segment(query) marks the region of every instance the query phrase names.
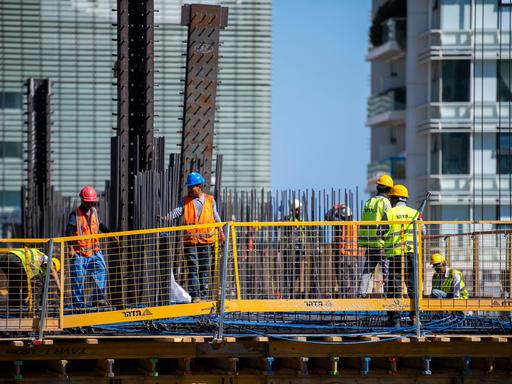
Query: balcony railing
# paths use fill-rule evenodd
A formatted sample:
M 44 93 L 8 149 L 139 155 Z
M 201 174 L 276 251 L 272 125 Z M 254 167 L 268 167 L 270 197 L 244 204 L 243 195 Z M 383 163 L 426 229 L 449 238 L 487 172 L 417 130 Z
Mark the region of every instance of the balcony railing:
M 368 99 L 368 105 L 367 116 L 369 120 L 374 117 L 388 112 L 397 111 L 405 111 L 405 87 L 394 89 L 380 95 L 373 96 Z
M 391 157 L 385 160 L 378 162 L 369 163 L 367 166 L 367 174 L 368 184 L 373 184 L 381 176 L 386 174 L 391 176 L 395 180 L 404 180 L 406 176 L 406 158 L 401 156 Z
M 440 57 L 449 52 L 451 56 L 458 56 L 465 57 L 474 53 L 477 57 L 481 56 L 484 52 L 495 52 L 509 46 L 511 39 L 510 31 L 494 29 L 477 30 L 476 32 L 469 30 L 444 30 L 437 29 L 430 30 L 420 35 L 418 40 L 419 48 L 418 60 L 421 61 L 433 57 Z
M 477 129 L 482 123 L 485 125 L 489 124 L 494 125 L 507 124 L 512 116 L 512 110 L 510 102 L 479 102 L 474 103 L 468 102 L 434 102 L 423 104 L 417 108 L 417 126 L 421 129 L 427 128 L 431 126 L 438 126 L 439 124 L 456 126 L 461 125 L 471 125 L 474 121 Z
M 403 56 L 406 39 L 406 22 L 405 18 L 390 18 L 382 23 L 377 31 L 371 33 L 369 45 L 369 52 L 367 58 L 369 60 L 391 60 Z

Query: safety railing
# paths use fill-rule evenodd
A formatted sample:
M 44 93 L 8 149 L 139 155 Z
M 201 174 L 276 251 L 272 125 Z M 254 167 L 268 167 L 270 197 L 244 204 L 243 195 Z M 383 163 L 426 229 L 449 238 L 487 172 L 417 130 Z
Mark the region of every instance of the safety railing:
M 1 298 L 6 304 L 0 321 L 6 329 L 47 331 L 58 329 L 192 316 L 212 315 L 221 324 L 226 313 L 324 312 L 399 311 L 511 311 L 512 222 L 289 222 L 257 223 L 236 222 L 162 228 L 86 236 L 49 239 L 1 239 L 0 266 L 4 275 Z M 13 262 L 20 260 L 17 250 L 25 252 L 40 250 L 51 259 L 58 259 L 58 276 L 48 265 L 28 279 L 26 270 L 15 270 Z M 446 268 L 435 277 L 430 258 L 435 252 L 444 256 Z M 444 291 L 446 297 L 431 297 L 433 287 Z M 36 285 L 33 279 L 37 274 L 43 283 Z M 453 269 L 457 286 L 453 289 Z M 25 284 L 25 292 L 15 284 Z

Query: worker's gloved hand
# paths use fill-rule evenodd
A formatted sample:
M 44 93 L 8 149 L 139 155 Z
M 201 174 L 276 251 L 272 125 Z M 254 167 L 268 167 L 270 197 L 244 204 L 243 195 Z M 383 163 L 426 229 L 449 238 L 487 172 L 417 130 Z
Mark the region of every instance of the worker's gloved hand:
M 157 215 L 156 218 L 157 221 L 169 221 L 170 219 L 169 215 Z

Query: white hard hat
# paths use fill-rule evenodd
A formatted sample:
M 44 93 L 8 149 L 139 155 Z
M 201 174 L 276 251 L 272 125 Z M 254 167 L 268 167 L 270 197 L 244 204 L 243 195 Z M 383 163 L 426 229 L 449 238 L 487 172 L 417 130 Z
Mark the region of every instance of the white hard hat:
M 342 205 L 341 210 L 341 215 L 345 217 L 349 217 L 353 215 L 352 214 L 350 207 L 345 205 Z
M 294 199 L 293 203 L 291 205 L 292 209 L 302 209 L 302 204 L 299 199 Z

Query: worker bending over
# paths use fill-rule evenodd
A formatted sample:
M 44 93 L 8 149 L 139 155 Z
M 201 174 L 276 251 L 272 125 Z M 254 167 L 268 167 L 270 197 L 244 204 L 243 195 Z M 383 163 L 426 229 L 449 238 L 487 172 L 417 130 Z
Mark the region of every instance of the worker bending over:
M 432 283 L 431 298 L 435 298 L 444 299 L 442 298 L 468 299 L 469 295 L 465 288 L 465 284 L 462 278 L 462 272 L 455 269 L 447 267 L 447 263 L 444 256 L 439 253 L 434 253 L 431 257 L 431 264 L 434 268 L 435 272 L 432 278 Z
M 184 239 L 184 251 L 188 269 L 188 289 L 193 302 L 199 302 L 207 297 L 209 292 L 209 269 L 211 268 L 215 242 L 217 237 L 217 232 L 220 231 L 221 240 L 223 237 L 223 232 L 215 228 L 187 229 Z M 175 220 L 183 216 L 185 225 L 209 224 L 210 223 L 221 222 L 217 209 L 216 203 L 213 196 L 203 192 L 204 177 L 199 172 L 191 172 L 187 177 L 186 184 L 188 188 L 188 195 L 181 199 L 178 206 L 166 215 L 162 216 L 157 216 L 157 220 Z
M 0 254 L 0 269 L 7 278 L 8 290 L 8 306 L 12 309 L 17 308 L 20 312 L 25 301 L 33 302 L 35 307 L 39 306 L 41 301 L 44 282 L 44 277 L 46 273 L 47 267 L 48 256 L 38 249 L 34 248 L 20 248 L 18 249 L 13 249 L 4 254 Z M 51 275 L 60 293 L 60 283 L 58 274 L 61 264 L 57 258 L 52 258 Z

